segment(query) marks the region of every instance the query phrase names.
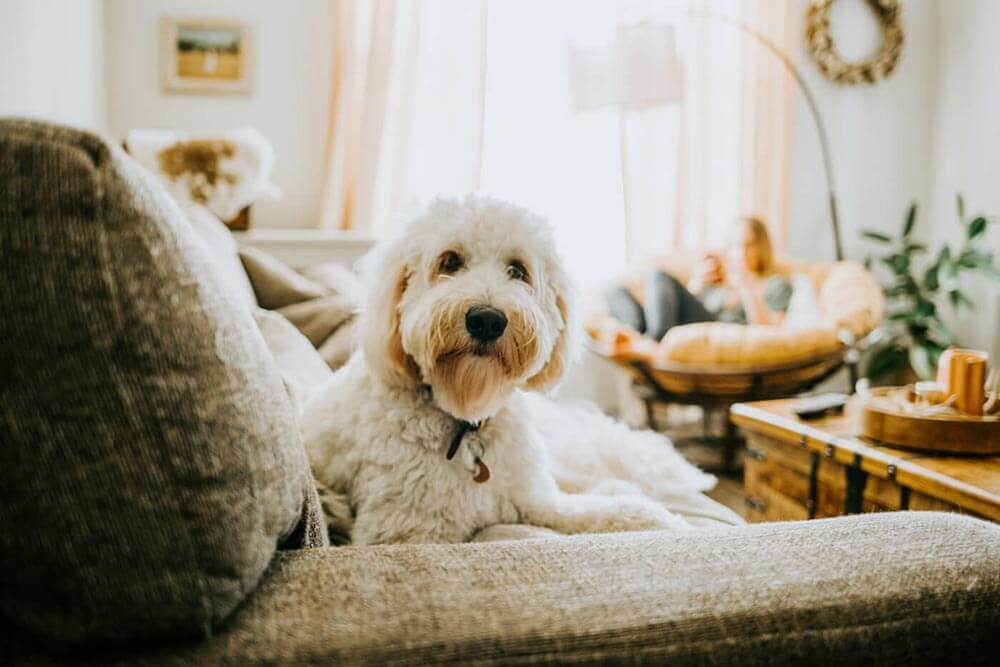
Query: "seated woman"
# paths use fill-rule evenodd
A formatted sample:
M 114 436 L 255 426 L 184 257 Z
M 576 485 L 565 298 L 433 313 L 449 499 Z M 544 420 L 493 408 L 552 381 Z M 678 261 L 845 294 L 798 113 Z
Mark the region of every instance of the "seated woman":
M 793 293 L 790 275 L 774 262 L 771 241 L 765 224 L 757 218 L 749 217 L 738 221 L 735 237 L 724 255 L 708 254 L 697 264 L 686 286 L 662 270 L 653 270 L 642 279 L 640 288 L 636 291 L 624 286 L 615 288 L 607 295 L 610 314 L 621 322 L 657 341 L 661 340 L 671 327 L 690 323 L 710 321 L 763 324 L 781 324 Z

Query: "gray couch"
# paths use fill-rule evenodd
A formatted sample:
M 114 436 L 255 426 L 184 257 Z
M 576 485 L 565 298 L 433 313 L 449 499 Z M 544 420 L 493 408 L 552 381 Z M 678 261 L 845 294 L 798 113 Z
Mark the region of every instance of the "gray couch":
M 248 310 L 223 287 L 178 209 L 115 148 L 87 133 L 28 121 L 0 120 L 0 472 L 0 663 L 236 664 L 482 662 L 671 662 L 679 664 L 835 664 L 988 663 L 996 660 L 1000 630 L 1000 527 L 970 518 L 936 513 L 898 513 L 692 531 L 573 537 L 481 544 L 330 548 L 290 404 L 274 363 Z

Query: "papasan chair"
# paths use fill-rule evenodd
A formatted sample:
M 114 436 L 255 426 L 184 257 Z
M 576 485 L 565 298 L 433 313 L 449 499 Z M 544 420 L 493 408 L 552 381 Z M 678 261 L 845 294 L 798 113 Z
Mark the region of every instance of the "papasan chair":
M 722 469 L 732 469 L 739 443 L 735 429 L 727 414 L 732 403 L 793 396 L 813 387 L 856 358 L 857 350 L 881 322 L 884 306 L 880 285 L 862 264 L 850 260 L 831 263 L 781 262 L 789 273 L 805 275 L 813 282 L 819 318 L 805 326 L 794 326 L 703 322 L 672 327 L 660 343 L 654 341 L 603 313 L 593 315 L 587 322 L 590 350 L 630 372 L 635 390 L 645 404 L 648 425 L 653 426 L 654 405 L 659 402 L 702 406 L 704 412 L 705 436 L 696 439 L 722 445 Z M 700 253 L 684 253 L 657 258 L 654 265 L 685 283 Z M 707 424 L 711 411 L 725 411 L 725 432 L 721 438 L 709 438 Z M 626 285 L 634 286 L 637 280 L 626 280 Z

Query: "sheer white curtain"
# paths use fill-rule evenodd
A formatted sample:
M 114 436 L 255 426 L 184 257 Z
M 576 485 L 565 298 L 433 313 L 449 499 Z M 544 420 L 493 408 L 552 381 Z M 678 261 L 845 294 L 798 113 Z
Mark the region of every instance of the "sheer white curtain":
M 625 266 L 624 208 L 618 133 L 618 112 L 609 108 L 576 115 L 572 114 L 566 60 L 568 42 L 599 43 L 615 37 L 618 13 L 618 2 L 599 0 L 558 0 L 543 2 L 528 0 L 507 0 L 489 3 L 485 134 L 481 186 L 484 192 L 520 203 L 544 215 L 554 226 L 558 244 L 569 269 L 579 282 L 600 281 L 621 273 Z
M 673 249 L 722 243 L 738 214 L 758 214 L 770 221 L 780 247 L 784 227 L 792 83 L 778 61 L 731 25 L 687 16 L 708 6 L 713 13 L 735 17 L 757 26 L 784 47 L 790 42 L 789 3 L 782 0 L 719 0 L 715 2 L 628 0 L 415 0 L 342 0 L 338 14 L 338 61 L 324 225 L 386 233 L 408 208 L 439 193 L 460 193 L 476 189 L 523 204 L 550 218 L 569 268 L 583 284 L 600 282 L 621 273 L 629 262 Z M 680 104 L 634 111 L 603 109 L 580 114 L 571 113 L 567 73 L 567 44 L 599 44 L 613 40 L 620 24 L 674 23 L 685 71 L 685 97 Z
M 793 34 L 790 18 L 792 6 L 783 0 L 735 0 L 655 2 L 648 0 L 623 0 L 621 20 L 624 25 L 668 23 L 674 25 L 683 65 L 684 98 L 680 105 L 622 112 L 622 146 L 625 162 L 629 249 L 633 259 L 668 249 L 702 248 L 724 244 L 736 218 L 747 215 L 761 216 L 769 225 L 776 245 L 782 248 L 786 230 L 788 167 L 793 115 L 792 96 L 794 81 L 777 58 L 730 21 L 740 21 L 760 31 L 786 52 L 791 50 Z
M 321 222 L 322 228 L 357 229 L 376 236 L 388 233 L 404 208 L 432 194 L 467 192 L 477 189 L 482 140 L 486 0 L 334 0 L 333 81 L 325 184 Z

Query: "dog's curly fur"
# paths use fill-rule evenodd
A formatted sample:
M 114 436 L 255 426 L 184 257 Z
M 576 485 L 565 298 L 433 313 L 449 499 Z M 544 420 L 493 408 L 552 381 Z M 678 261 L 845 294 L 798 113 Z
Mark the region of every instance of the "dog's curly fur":
M 545 221 L 522 208 L 472 195 L 463 201 L 439 200 L 409 225 L 400 237 L 377 246 L 363 266 L 370 291 L 359 323 L 360 349 L 306 407 L 303 416 L 304 438 L 317 479 L 336 494 L 344 494 L 355 517 L 350 537 L 354 544 L 409 542 L 462 542 L 491 533 L 503 536 L 523 532 L 509 525 L 526 524 L 565 534 L 686 527 L 684 520 L 641 495 L 566 494 L 558 488 L 538 432 L 528 417 L 527 391 L 545 391 L 561 379 L 575 351 L 572 293 Z M 466 330 L 466 314 L 473 306 L 488 306 L 504 312 L 509 325 L 494 343 L 482 344 Z M 461 421 L 481 422 L 480 430 L 467 432 L 454 460 L 446 460 L 446 451 Z M 493 472 L 488 482 L 476 484 L 477 457 Z

